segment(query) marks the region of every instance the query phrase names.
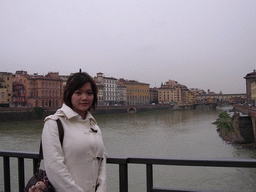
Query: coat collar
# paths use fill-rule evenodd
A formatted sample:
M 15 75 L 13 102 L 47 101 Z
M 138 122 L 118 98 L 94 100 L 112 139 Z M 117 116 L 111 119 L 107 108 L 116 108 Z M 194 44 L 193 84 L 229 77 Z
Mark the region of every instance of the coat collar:
M 55 115 L 60 116 L 64 116 L 68 119 L 75 118 L 73 117 L 78 117 L 78 114 L 71 109 L 70 107 L 65 104 L 63 104 L 61 108 L 56 111 Z M 89 111 L 87 113 L 86 119 L 89 119 L 91 124 L 97 124 L 96 120 L 93 117 Z

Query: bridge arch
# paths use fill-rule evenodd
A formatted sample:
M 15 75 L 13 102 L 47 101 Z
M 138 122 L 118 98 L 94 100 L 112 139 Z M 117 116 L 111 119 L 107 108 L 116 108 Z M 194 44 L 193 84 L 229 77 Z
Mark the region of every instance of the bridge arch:
M 127 107 L 127 112 L 128 114 L 137 113 L 137 108 L 135 107 L 129 107 L 128 109 Z

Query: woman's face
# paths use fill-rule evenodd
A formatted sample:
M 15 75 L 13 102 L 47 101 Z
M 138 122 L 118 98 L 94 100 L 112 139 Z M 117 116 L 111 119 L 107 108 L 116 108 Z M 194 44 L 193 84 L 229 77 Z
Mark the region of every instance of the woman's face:
M 85 84 L 81 88 L 75 91 L 71 97 L 72 109 L 77 113 L 78 113 L 84 120 L 86 111 L 90 108 L 92 104 L 94 99 L 94 96 L 91 85 L 89 82 Z

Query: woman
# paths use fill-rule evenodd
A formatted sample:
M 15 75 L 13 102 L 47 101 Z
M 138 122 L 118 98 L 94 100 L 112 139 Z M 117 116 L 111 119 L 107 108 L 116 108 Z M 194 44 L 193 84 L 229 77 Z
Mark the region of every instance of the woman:
M 89 111 L 96 108 L 97 102 L 97 87 L 92 77 L 85 73 L 80 72 L 70 76 L 65 87 L 63 99 L 64 103 L 61 109 L 60 109 L 53 115 L 46 117 L 42 136 L 42 140 L 44 159 L 44 163 L 48 178 L 57 192 L 107 192 L 106 181 L 106 159 L 107 157 L 102 138 L 102 133 L 95 120 Z M 62 147 L 60 143 L 57 123 L 56 121 L 59 117 L 64 129 L 64 137 Z

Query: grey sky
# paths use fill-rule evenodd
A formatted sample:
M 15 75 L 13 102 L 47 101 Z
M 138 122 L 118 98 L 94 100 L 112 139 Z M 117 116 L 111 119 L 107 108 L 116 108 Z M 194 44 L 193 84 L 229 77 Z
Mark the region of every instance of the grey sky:
M 105 76 L 118 78 L 133 79 L 150 84 L 150 87 L 159 86 L 170 79 L 185 85 L 189 88 L 209 89 L 219 94 L 220 89 L 224 93 L 245 93 L 245 81 L 244 76 L 255 69 L 256 53 L 256 1 L 252 0 L 211 0 L 207 1 L 201 0 L 131 0 L 127 1 L 119 0 L 74 0 L 25 0 L 1 0 L 0 5 L 0 61 L 1 71 L 5 71 L 15 73 L 16 70 L 25 70 L 31 74 L 36 72 L 40 74 L 46 74 L 51 71 L 58 72 L 62 75 L 67 75 L 73 72 L 77 72 L 80 68 L 93 76 L 98 72 L 103 72 Z

